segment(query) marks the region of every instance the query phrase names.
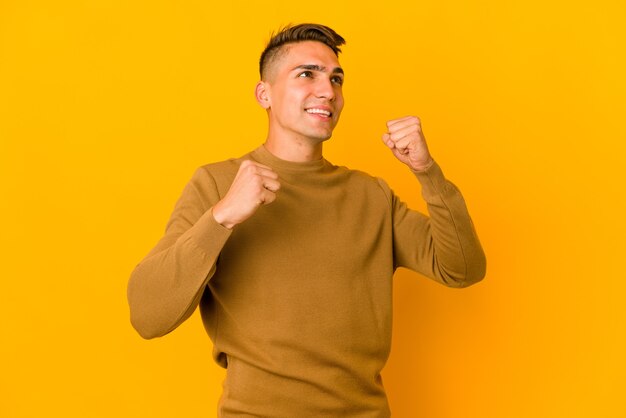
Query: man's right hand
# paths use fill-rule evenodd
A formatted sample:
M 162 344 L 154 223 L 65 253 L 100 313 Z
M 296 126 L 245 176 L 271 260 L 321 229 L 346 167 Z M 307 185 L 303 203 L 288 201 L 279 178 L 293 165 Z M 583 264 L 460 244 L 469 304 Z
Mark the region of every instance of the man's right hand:
M 254 214 L 260 206 L 273 202 L 276 197 L 276 192 L 280 189 L 280 185 L 277 173 L 273 171 L 270 167 L 248 160 L 244 160 L 241 164 L 230 188 L 226 195 L 213 208 L 213 215 L 216 221 L 225 227 L 231 229 L 236 225 L 244 221 Z

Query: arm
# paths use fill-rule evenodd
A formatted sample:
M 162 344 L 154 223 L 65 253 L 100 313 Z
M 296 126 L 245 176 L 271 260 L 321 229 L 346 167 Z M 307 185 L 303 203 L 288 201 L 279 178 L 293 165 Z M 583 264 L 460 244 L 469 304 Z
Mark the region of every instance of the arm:
M 156 246 L 134 269 L 128 284 L 128 298 L 131 314 L 131 323 L 143 338 L 152 338 L 162 336 L 172 331 L 189 317 L 197 306 L 209 280 L 215 272 L 218 257 L 235 226 L 249 218 L 262 205 L 271 203 L 275 198 L 275 193 L 280 187 L 276 173 L 269 167 L 250 161 L 243 160 L 228 191 L 222 199 L 215 180 L 205 168 L 198 169 L 178 201 L 167 226 L 165 235 Z
M 445 179 L 437 163 L 433 162 L 427 170 L 415 174 L 422 186 L 422 194 L 427 204 L 429 216 L 411 210 L 392 193 L 392 201 L 394 232 L 394 258 L 396 267 L 406 267 L 451 287 L 466 287 L 479 281 L 485 276 L 486 260 L 462 195 L 454 185 Z
M 133 270 L 128 285 L 128 297 L 132 325 L 143 338 L 152 338 L 162 336 L 173 330 L 191 315 L 197 306 L 208 281 L 215 271 L 216 263 L 219 253 L 230 235 L 231 231 L 215 221 L 212 212 L 212 205 L 219 200 L 217 188 L 213 179 L 206 170 L 201 168 L 196 171 L 178 201 L 167 225 L 165 234 L 158 243 L 142 261 Z
M 398 159 L 410 168 L 422 185 L 422 194 L 427 204 L 430 217 L 408 209 L 405 204 L 392 194 L 392 206 L 394 222 L 394 255 L 396 267 L 403 266 L 409 268 L 452 287 L 466 287 L 481 280 L 485 276 L 486 260 L 461 193 L 452 183 L 446 180 L 440 168 L 431 157 L 422 132 L 420 120 L 415 117 L 406 117 L 391 121 L 387 124 L 389 132 L 383 135 L 383 141 Z

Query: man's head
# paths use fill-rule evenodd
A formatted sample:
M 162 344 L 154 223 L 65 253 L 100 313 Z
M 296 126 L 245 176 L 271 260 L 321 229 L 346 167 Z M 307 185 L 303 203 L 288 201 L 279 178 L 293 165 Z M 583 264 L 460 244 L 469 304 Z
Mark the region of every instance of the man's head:
M 260 59 L 261 80 L 256 86 L 256 98 L 260 105 L 268 111 L 269 121 L 269 138 L 292 139 L 297 141 L 320 142 L 329 138 L 338 121 L 343 105 L 342 87 L 344 75 L 338 61 L 339 46 L 345 43 L 344 39 L 331 29 L 325 26 L 312 24 L 304 24 L 285 28 L 271 38 Z
M 336 56 L 341 52 L 340 46 L 345 44 L 345 39 L 338 34 L 332 29 L 324 25 L 307 23 L 293 26 L 287 26 L 271 37 L 266 47 L 260 56 L 259 68 L 261 80 L 267 81 L 270 76 L 274 64 L 286 50 L 285 46 L 291 44 L 306 41 L 313 41 L 322 43 L 332 49 Z

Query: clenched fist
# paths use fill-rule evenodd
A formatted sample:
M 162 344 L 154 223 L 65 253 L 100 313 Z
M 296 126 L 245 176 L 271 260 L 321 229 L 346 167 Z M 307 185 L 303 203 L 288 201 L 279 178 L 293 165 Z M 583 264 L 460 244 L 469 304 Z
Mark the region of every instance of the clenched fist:
M 248 160 L 244 160 L 241 164 L 228 192 L 213 208 L 213 215 L 216 221 L 222 225 L 230 229 L 252 216 L 260 206 L 273 202 L 276 198 L 276 193 L 280 188 L 280 184 L 278 180 L 278 175 L 270 167 Z
M 386 146 L 390 148 L 396 157 L 414 171 L 422 171 L 428 168 L 433 164 L 433 160 L 429 152 L 424 136 L 422 132 L 420 119 L 414 116 L 409 116 L 389 121 L 387 121 L 388 132 L 383 135 L 382 139 Z

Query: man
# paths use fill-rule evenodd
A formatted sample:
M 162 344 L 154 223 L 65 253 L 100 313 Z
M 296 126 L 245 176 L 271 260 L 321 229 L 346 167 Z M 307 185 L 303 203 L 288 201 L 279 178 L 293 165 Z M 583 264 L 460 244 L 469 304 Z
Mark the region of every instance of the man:
M 305 24 L 286 28 L 271 39 L 260 61 L 261 80 L 256 87 L 256 99 L 268 113 L 269 127 L 265 143 L 244 157 L 207 165 L 197 170 L 178 202 L 162 239 L 132 273 L 128 289 L 132 324 L 145 339 L 161 336 L 175 329 L 200 305 L 203 323 L 214 344 L 213 358 L 228 371 L 219 407 L 219 417 L 389 417 L 390 413 L 380 374 L 390 351 L 392 278 L 395 268 L 404 266 L 453 287 L 468 286 L 484 277 L 485 259 L 460 192 L 446 179 L 429 152 L 417 117 L 405 117 L 388 122 L 383 141 L 395 156 L 412 170 L 422 186 L 430 217 L 408 209 L 381 179 L 331 164 L 322 157 L 323 142 L 331 137 L 343 107 L 342 84 L 345 77 L 337 58 L 344 39 L 327 26 Z

